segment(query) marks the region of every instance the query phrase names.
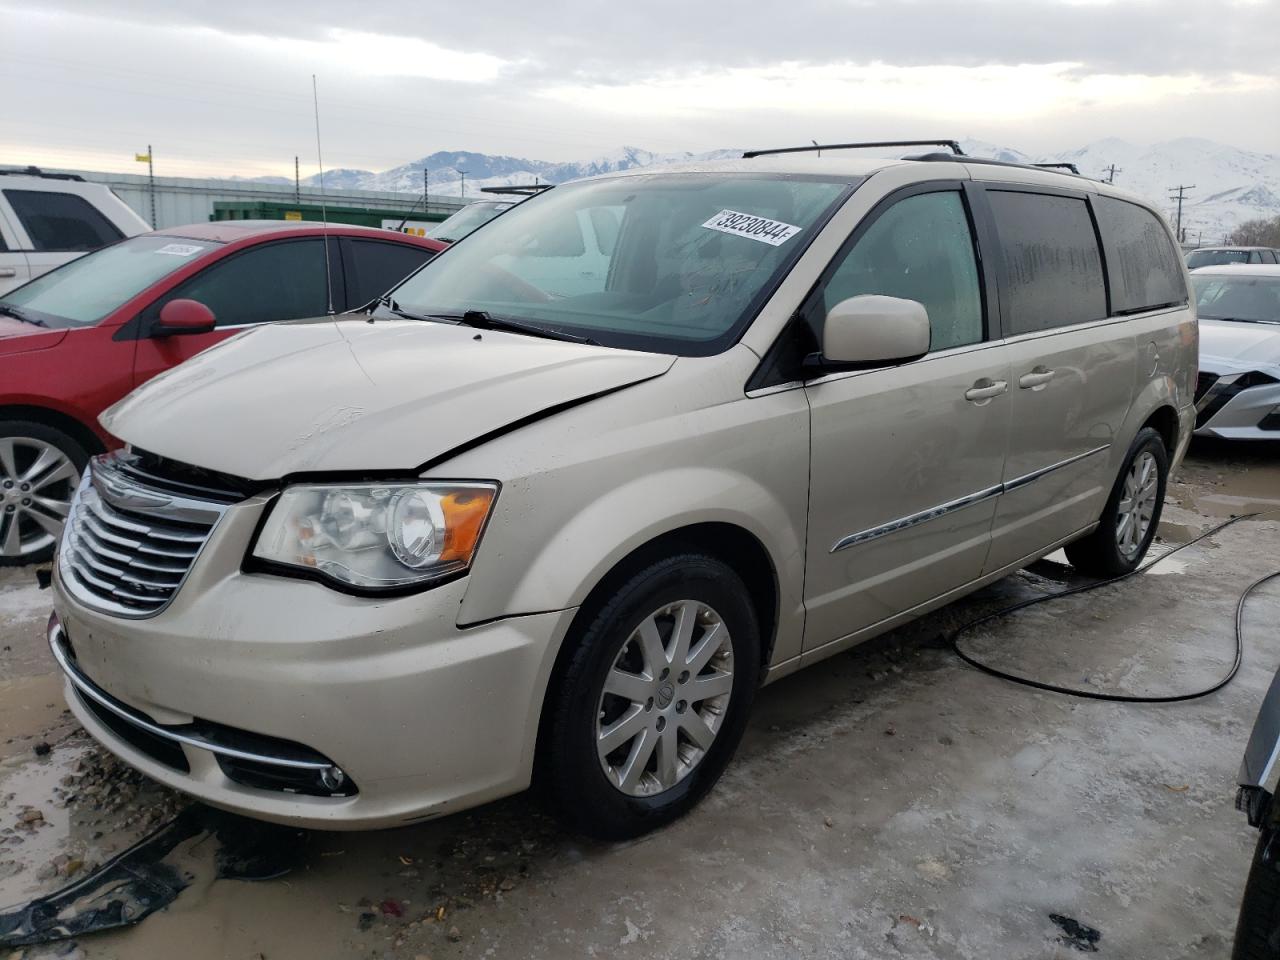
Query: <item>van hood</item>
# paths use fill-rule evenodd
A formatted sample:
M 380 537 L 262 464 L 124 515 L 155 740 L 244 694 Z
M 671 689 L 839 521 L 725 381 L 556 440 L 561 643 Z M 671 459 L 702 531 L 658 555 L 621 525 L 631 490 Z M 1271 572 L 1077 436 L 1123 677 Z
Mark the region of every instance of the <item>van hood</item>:
M 273 480 L 295 474 L 322 471 L 409 471 L 472 441 L 559 407 L 660 375 L 672 367 L 674 357 L 570 343 L 428 321 L 324 319 L 261 326 L 231 338 L 150 381 L 104 413 L 100 419 L 107 431 L 138 448 L 189 464 L 253 480 Z
M 1213 361 L 1217 359 L 1223 360 L 1235 367 L 1243 368 L 1259 365 L 1280 365 L 1280 324 L 1201 319 L 1199 323 L 1201 364 L 1202 369 L 1218 372 Z

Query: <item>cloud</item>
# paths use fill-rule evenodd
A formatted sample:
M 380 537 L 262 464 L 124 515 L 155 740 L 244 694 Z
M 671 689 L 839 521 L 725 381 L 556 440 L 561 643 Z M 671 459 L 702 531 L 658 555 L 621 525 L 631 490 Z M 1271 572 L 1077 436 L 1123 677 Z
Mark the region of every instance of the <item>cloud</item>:
M 649 0 L 604 6 L 579 0 L 552 5 L 496 0 L 464 7 L 415 3 L 276 0 L 265 3 L 174 4 L 135 0 L 53 0 L 18 8 L 0 0 L 5 36 L 0 78 L 23 93 L 9 102 L 0 136 L 0 163 L 131 170 L 132 153 L 153 142 L 164 173 L 190 175 L 292 174 L 295 155 L 313 173 L 315 152 L 310 75 L 318 74 L 326 166 L 382 170 L 438 150 L 464 149 L 550 160 L 584 159 L 629 143 L 664 152 L 822 140 L 971 135 L 1037 154 L 1111 136 L 1153 140 L 1196 134 L 1259 150 L 1280 151 L 1280 88 L 1271 53 L 1280 0 L 1144 3 L 1137 0 L 903 0 L 800 0 L 754 9 L 722 0 Z
M 528 71 L 544 76 L 597 83 L 626 82 L 654 72 L 743 68 L 774 62 L 881 62 L 899 66 L 943 65 L 962 66 L 1075 63 L 1091 73 L 1163 75 L 1191 71 L 1203 74 L 1267 68 L 1271 62 L 1280 3 L 1275 0 L 976 0 L 791 0 L 783 6 L 760 4 L 748 8 L 738 0 L 647 0 L 603 6 L 596 0 L 569 0 L 539 5 L 522 0 L 493 0 L 466 7 L 461 16 L 443 5 L 404 0 L 353 5 L 347 0 L 275 0 L 269 3 L 174 4 L 165 0 L 45 0 L 41 8 L 145 24 L 197 25 L 236 34 L 323 41 L 334 23 L 393 38 L 414 38 L 452 50 L 473 51 L 524 64 Z

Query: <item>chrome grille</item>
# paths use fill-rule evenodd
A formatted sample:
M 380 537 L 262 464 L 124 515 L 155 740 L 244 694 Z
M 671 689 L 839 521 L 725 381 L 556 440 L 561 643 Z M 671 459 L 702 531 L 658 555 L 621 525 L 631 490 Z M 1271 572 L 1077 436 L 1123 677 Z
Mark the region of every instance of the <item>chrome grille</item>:
M 139 617 L 154 615 L 168 605 L 182 584 L 214 527 L 229 505 L 192 499 L 144 482 L 135 471 L 121 469 L 121 457 L 108 455 L 93 459 L 73 499 L 59 550 L 59 572 L 69 592 L 88 606 L 120 616 Z

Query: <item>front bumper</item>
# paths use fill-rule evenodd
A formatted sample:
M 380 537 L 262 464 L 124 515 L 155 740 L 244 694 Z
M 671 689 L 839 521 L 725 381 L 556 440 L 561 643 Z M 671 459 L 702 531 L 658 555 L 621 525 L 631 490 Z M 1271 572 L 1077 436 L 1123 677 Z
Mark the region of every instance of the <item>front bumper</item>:
M 467 579 L 394 600 L 352 597 L 311 582 L 241 572 L 239 566 L 262 505 L 250 502 L 231 508 L 170 606 L 155 617 L 127 620 L 95 611 L 70 597 L 56 572 L 52 643 L 63 630 L 70 644 L 58 654 L 68 665 L 67 702 L 82 724 L 109 749 L 156 780 L 218 807 L 273 821 L 329 829 L 375 828 L 419 821 L 519 791 L 529 784 L 543 692 L 572 610 L 515 617 L 463 629 L 455 623 Z M 285 758 L 315 768 L 336 766 L 358 790 L 349 796 L 311 796 L 254 786 L 230 777 L 220 748 L 230 745 L 259 762 Z M 148 745 L 146 737 L 127 736 L 85 687 L 86 683 L 166 735 L 185 763 Z M 223 736 L 226 729 L 246 737 Z
M 1280 383 L 1272 383 L 1236 389 L 1236 380 L 1247 372 L 1229 370 L 1217 371 L 1205 369 L 1203 373 L 1219 376 L 1197 403 L 1198 414 L 1195 432 L 1196 436 L 1211 436 L 1226 439 L 1263 439 L 1280 440 Z

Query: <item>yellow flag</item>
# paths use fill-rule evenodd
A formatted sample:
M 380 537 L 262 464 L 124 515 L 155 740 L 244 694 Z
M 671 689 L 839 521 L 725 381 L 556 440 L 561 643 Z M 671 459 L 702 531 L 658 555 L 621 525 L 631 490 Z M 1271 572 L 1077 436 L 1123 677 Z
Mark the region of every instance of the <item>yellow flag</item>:
M 150 154 L 135 154 L 135 160 L 138 162 L 150 162 L 151 158 Z

